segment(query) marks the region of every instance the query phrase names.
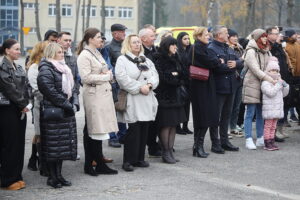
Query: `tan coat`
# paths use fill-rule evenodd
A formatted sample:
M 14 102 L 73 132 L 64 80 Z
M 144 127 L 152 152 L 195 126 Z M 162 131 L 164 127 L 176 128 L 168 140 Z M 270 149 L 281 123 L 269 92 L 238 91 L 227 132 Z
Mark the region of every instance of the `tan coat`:
M 112 94 L 112 90 L 111 85 L 109 82 L 113 77 L 109 74 L 100 74 L 108 71 L 107 65 L 105 61 L 99 52 L 92 49 L 86 47 L 80 54 L 77 61 L 79 72 L 83 86 L 83 101 L 87 123 L 88 132 L 90 137 L 100 140 L 109 139 L 108 133 L 113 132 L 117 132 L 118 128 L 114 104 Z M 88 48 L 91 52 L 87 51 Z
M 252 104 L 261 103 L 261 82 L 264 80 L 268 81 L 272 81 L 271 77 L 265 74 L 264 69 L 265 71 L 268 61 L 269 57 L 272 56 L 270 52 L 260 50 L 257 45 L 255 41 L 256 40 L 250 40 L 245 52 L 245 65 L 248 69 L 244 79 L 243 86 L 242 95 L 242 99 L 243 103 L 248 104 Z M 258 56 L 259 56 L 261 62 L 260 66 L 259 61 Z
M 293 76 L 295 76 L 299 77 L 300 75 L 300 46 L 296 41 L 295 43 L 287 42 L 286 49 L 286 53 L 287 51 L 290 61 L 291 61 L 292 71 Z

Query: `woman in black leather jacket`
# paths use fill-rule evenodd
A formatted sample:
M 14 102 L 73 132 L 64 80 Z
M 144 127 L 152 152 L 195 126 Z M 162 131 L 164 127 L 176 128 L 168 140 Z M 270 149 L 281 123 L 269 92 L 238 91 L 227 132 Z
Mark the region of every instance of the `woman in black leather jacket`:
M 37 80 L 38 84 L 38 90 L 42 93 L 43 97 L 41 104 L 40 126 L 41 132 L 41 149 L 42 159 L 46 160 L 50 175 L 47 181 L 47 184 L 55 188 L 59 188 L 63 186 L 70 186 L 71 182 L 65 180 L 61 174 L 62 164 L 63 160 L 76 160 L 77 152 L 77 137 L 76 133 L 75 106 L 73 103 L 74 81 L 71 71 L 64 61 L 64 53 L 61 46 L 56 43 L 51 43 L 45 48 L 44 53 L 45 59 L 41 61 L 39 68 L 39 72 Z M 54 111 L 58 115 L 52 116 L 50 111 Z
M 156 90 L 157 94 L 157 99 L 159 104 L 158 109 L 156 120 L 158 127 L 160 131 L 159 137 L 162 145 L 162 158 L 164 162 L 172 164 L 176 163 L 176 160 L 173 155 L 173 149 L 175 138 L 176 131 L 176 127 L 178 124 L 186 121 L 186 115 L 184 107 L 186 103 L 188 96 L 186 89 L 184 87 L 184 79 L 187 74 L 182 65 L 176 52 L 177 48 L 177 40 L 170 36 L 161 41 L 157 56 L 156 54 L 155 66 L 159 74 L 160 83 Z
M 27 90 L 25 82 L 26 78 L 26 74 L 22 67 L 13 62 L 21 56 L 20 45 L 15 39 L 7 39 L 0 48 L 0 55 L 4 55 L 3 59 L 0 66 L 0 172 L 1 186 L 9 190 L 18 190 L 26 187 L 22 177 L 22 172 L 24 160 L 25 133 L 26 127 L 26 114 L 31 108 L 31 104 L 29 104 Z

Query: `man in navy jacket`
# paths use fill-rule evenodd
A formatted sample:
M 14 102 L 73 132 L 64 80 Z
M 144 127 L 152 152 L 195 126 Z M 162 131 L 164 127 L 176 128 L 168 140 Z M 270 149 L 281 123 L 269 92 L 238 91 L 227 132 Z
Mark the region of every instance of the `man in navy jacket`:
M 234 51 L 226 44 L 228 40 L 228 29 L 224 26 L 216 26 L 213 30 L 213 41 L 209 45 L 209 56 L 216 57 L 223 62 L 215 68 L 213 72 L 216 85 L 217 99 L 218 103 L 218 107 L 220 119 L 219 124 L 219 130 L 221 145 L 224 150 L 231 151 L 237 151 L 240 149 L 230 143 L 228 139 L 228 128 L 233 104 L 234 96 L 234 92 L 238 85 L 238 77 L 237 68 L 242 68 L 242 61 L 236 56 Z

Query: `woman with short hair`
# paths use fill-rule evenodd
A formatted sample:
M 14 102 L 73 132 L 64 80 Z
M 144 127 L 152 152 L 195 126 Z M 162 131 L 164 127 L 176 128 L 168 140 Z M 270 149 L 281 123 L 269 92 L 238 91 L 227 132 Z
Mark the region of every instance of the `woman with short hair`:
M 56 43 L 49 43 L 44 51 L 44 55 L 45 59 L 41 61 L 39 68 L 39 72 L 37 80 L 38 89 L 43 96 L 43 100 L 41 101 L 40 116 L 41 148 L 42 159 L 45 161 L 49 170 L 49 176 L 47 180 L 47 185 L 51 186 L 54 188 L 60 188 L 63 186 L 71 186 L 71 182 L 64 179 L 61 173 L 63 160 L 71 160 L 75 161 L 77 156 L 77 136 L 75 115 L 73 97 L 72 99 L 73 93 L 74 81 L 72 73 L 69 67 L 64 63 L 64 51 L 60 45 Z
M 127 101 L 126 110 L 123 112 L 118 112 L 118 119 L 120 122 L 127 123 L 129 127 L 124 139 L 124 149 L 123 164 L 122 168 L 126 171 L 133 171 L 134 167 L 148 167 L 149 163 L 144 160 L 145 154 L 145 149 L 150 121 L 154 121 L 155 119 L 158 104 L 153 90 L 158 86 L 159 81 L 157 72 L 154 65 L 151 60 L 145 57 L 141 41 L 137 35 L 132 34 L 125 38 L 121 51 L 122 55 L 117 60 L 115 72 L 116 79 L 121 89 L 127 91 Z

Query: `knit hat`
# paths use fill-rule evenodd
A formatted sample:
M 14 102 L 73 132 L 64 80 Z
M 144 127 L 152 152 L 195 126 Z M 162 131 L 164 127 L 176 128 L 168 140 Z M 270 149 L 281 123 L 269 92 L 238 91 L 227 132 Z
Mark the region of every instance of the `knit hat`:
M 238 36 L 238 34 L 235 30 L 231 29 L 228 29 L 228 33 L 229 37 L 228 38 L 235 36 Z
M 279 73 L 280 69 L 279 65 L 278 60 L 276 57 L 272 56 L 271 56 L 268 61 L 267 68 L 266 66 L 265 72 L 275 80 L 277 80 L 279 78 L 280 74 L 278 73 L 277 75 L 275 74 L 270 73 L 271 70 L 277 70 Z
M 291 29 L 289 29 L 285 31 L 285 36 L 287 37 L 291 37 L 295 34 L 296 34 L 295 30 Z
M 255 29 L 251 34 L 251 36 L 255 41 L 259 39 L 261 36 L 262 35 L 267 32 L 264 31 L 266 30 L 260 29 Z

